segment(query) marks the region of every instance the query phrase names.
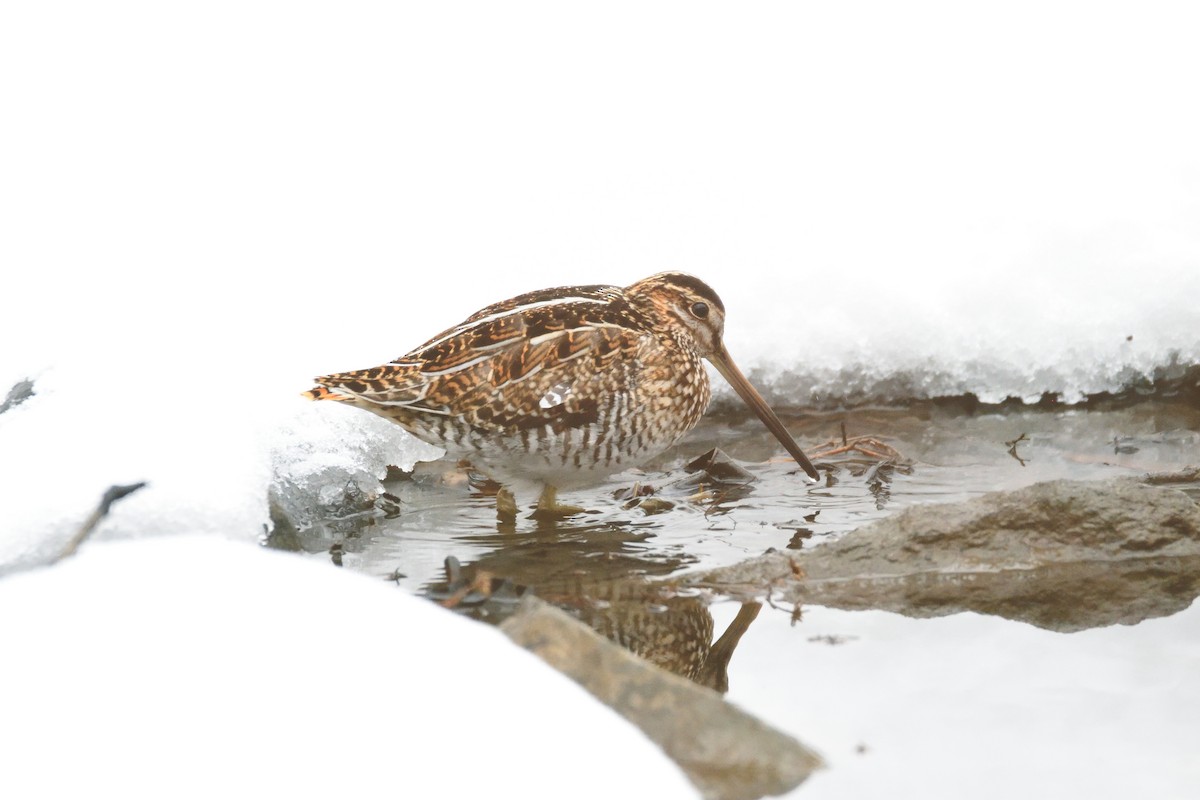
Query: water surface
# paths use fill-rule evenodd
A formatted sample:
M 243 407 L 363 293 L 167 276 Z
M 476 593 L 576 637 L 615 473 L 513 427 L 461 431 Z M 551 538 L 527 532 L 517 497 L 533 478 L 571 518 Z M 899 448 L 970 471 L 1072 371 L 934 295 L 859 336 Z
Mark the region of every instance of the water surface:
M 1146 792 L 1158 797 L 1184 797 L 1200 783 L 1195 753 L 1200 742 L 1200 615 L 1195 607 L 1170 617 L 1061 634 L 997 616 L 968 613 L 918 620 L 879 610 L 853 611 L 777 604 L 764 592 L 761 608 L 703 593 L 644 588 L 639 581 L 737 562 L 771 549 L 801 551 L 912 504 L 954 501 L 1058 478 L 1091 479 L 1173 470 L 1200 462 L 1200 411 L 1187 405 L 1146 402 L 1122 409 L 967 413 L 935 404 L 784 419 L 827 479 L 810 485 L 755 419 L 711 415 L 685 441 L 647 466 L 614 476 L 606 485 L 561 497 L 589 512 L 554 524 L 521 517 L 514 526 L 497 523 L 492 500 L 450 464 L 425 465 L 412 476 L 389 481 L 387 511 L 326 522 L 302 533 L 292 545 L 453 604 L 484 619 L 500 620 L 521 592 L 533 591 L 659 663 L 728 693 L 730 699 L 816 748 L 832 767 L 796 791 L 799 797 L 847 797 L 919 792 L 930 797 L 997 797 L 1024 794 L 1111 797 Z M 687 469 L 688 462 L 717 447 L 749 474 L 717 483 Z M 842 446 L 843 437 L 869 437 L 859 450 L 822 458 L 819 454 Z M 482 572 L 494 598 L 465 585 Z M 446 557 L 454 557 L 463 568 L 447 581 Z

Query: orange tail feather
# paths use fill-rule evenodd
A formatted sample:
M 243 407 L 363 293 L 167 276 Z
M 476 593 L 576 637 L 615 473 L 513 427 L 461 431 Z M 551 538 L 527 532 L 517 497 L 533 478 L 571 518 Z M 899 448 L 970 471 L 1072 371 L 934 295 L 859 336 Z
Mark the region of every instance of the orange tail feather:
M 330 390 L 323 386 L 317 386 L 312 389 L 302 393 L 302 396 L 311 400 L 323 400 L 346 401 L 353 399 L 348 396 L 340 394 Z

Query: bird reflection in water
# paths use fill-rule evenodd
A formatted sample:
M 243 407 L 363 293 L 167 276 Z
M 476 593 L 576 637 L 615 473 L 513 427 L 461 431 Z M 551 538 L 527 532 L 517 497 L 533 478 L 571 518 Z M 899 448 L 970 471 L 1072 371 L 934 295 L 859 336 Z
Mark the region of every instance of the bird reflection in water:
M 713 594 L 678 588 L 662 580 L 700 562 L 696 556 L 672 546 L 655 545 L 663 514 L 686 511 L 693 520 L 700 511 L 705 519 L 727 513 L 754 490 L 756 476 L 715 448 L 669 473 L 648 473 L 649 482 L 634 483 L 611 492 L 604 511 L 573 520 L 541 519 L 529 525 L 494 519 L 469 531 L 453 534 L 457 546 L 476 546 L 486 551 L 465 566 L 448 557 L 446 579 L 423 587 L 425 595 L 468 616 L 498 624 L 514 612 L 521 597 L 530 593 L 568 612 L 604 636 L 666 670 L 722 692 L 728 687 L 727 665 L 739 641 L 759 612 L 759 603 L 745 602 L 733 622 L 717 637 L 709 607 Z M 369 554 L 378 537 L 367 533 L 405 515 L 393 515 L 377 503 L 372 513 L 355 509 L 343 518 L 331 514 L 285 538 L 283 525 L 277 525 L 271 546 L 313 552 L 329 551 L 336 561 L 344 553 L 356 553 L 358 565 L 400 580 L 406 565 L 378 561 Z M 471 485 L 484 504 L 499 487 L 475 479 Z M 399 493 L 410 478 L 399 479 L 392 488 Z M 401 505 L 404 499 L 385 495 Z
M 680 565 L 609 551 L 610 557 L 593 561 L 599 569 L 580 570 L 580 564 L 587 562 L 570 551 L 589 546 L 576 537 L 504 547 L 463 568 L 455 558 L 447 558 L 447 581 L 426 586 L 427 596 L 470 616 L 497 624 L 516 611 L 518 600 L 530 593 L 568 612 L 600 634 L 660 668 L 722 693 L 728 691 L 728 662 L 741 639 L 762 608 L 759 602 L 743 602 L 734 620 L 716 640 L 709 596 L 692 590 L 677 590 L 667 583 L 651 582 L 644 575 L 671 572 Z M 642 577 L 628 577 L 641 571 Z

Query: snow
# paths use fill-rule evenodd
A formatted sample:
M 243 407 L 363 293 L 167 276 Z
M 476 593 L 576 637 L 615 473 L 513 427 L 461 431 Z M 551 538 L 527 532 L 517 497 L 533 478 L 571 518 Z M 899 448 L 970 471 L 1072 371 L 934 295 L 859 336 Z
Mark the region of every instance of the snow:
M 34 570 L 0 580 L 0 606 L 20 612 L 0 615 L 6 695 L 0 720 L 0 753 L 5 797 L 87 797 L 106 787 L 119 787 L 123 797 L 286 796 L 290 797 L 485 796 L 498 792 L 534 798 L 621 796 L 633 785 L 655 797 L 695 797 L 683 774 L 639 731 L 530 653 L 513 646 L 498 630 L 471 622 L 381 582 L 289 555 L 210 537 L 164 537 L 87 546 L 78 556 L 50 569 Z
M 417 460 L 437 458 L 442 451 L 418 441 L 379 417 L 306 401 L 288 386 L 266 386 L 262 380 L 208 390 L 196 385 L 195 361 L 147 367 L 153 383 L 140 389 L 114 381 L 112 360 L 100 365 L 71 362 L 34 374 L 34 396 L 0 416 L 0 447 L 12 457 L 0 460 L 0 486 L 7 487 L 0 502 L 8 528 L 0 540 L 0 570 L 40 562 L 60 551 L 110 486 L 146 482 L 148 486 L 115 505 L 94 536 L 100 539 L 136 537 L 176 532 L 203 533 L 252 542 L 262 537 L 269 523 L 268 499 L 272 492 L 290 498 L 288 513 L 299 524 L 313 510 L 323 488 L 355 479 L 366 490 L 375 491 L 389 464 L 410 470 Z M 135 369 L 133 353 L 124 369 Z
M 121 346 L 140 365 L 203 355 L 218 369 L 195 383 L 230 389 L 230 361 L 303 378 L 392 359 L 489 302 L 550 284 L 630 282 L 662 269 L 685 269 L 709 280 L 727 300 L 730 352 L 768 379 L 789 369 L 803 377 L 792 388 L 835 393 L 841 382 L 913 375 L 914 391 L 1033 396 L 1050 389 L 1073 399 L 1179 357 L 1200 361 L 1200 156 L 1200 108 L 1194 102 L 1200 57 L 1193 45 L 1200 12 L 1190 3 L 1147 3 L 1134 14 L 1115 4 L 1019 1 L 994 10 L 928 1 L 823 7 L 801 4 L 732 9 L 671 3 L 606 4 L 604 14 L 539 2 L 445 7 L 365 2 L 335 9 L 286 2 L 212 3 L 193 11 L 134 2 L 31 4 L 7 11 L 0 42 L 3 102 L 15 124 L 6 127 L 0 208 L 6 221 L 4 339 L 19 335 L 21 360 L 40 370 L 70 354 L 102 364 Z
M 302 400 L 293 404 L 277 418 L 277 426 L 270 429 L 272 474 L 269 494 L 293 524 L 304 525 L 321 505 L 328 507 L 342 501 L 346 487 L 376 494 L 389 465 L 411 472 L 417 462 L 436 460 L 445 452 L 410 436 L 383 418 L 326 403 L 316 404 Z

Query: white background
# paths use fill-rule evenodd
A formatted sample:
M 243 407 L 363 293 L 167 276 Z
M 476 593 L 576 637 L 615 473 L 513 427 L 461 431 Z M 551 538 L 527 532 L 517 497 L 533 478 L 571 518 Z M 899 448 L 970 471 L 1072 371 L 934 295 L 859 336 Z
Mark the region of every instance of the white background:
M 0 156 L 3 376 L 74 358 L 137 362 L 136 392 L 174 361 L 194 364 L 197 387 L 270 380 L 275 387 L 302 385 L 310 375 L 392 359 L 484 304 L 535 287 L 572 283 L 627 283 L 664 268 L 689 270 L 711 282 L 727 300 L 731 349 L 745 363 L 829 371 L 859 363 L 870 374 L 933 362 L 982 394 L 1096 391 L 1125 363 L 1149 369 L 1175 350 L 1200 355 L 1200 195 L 1199 13 L 1189 3 L 774 3 L 746 4 L 379 3 L 12 3 L 0 16 L 0 102 L 5 110 Z

